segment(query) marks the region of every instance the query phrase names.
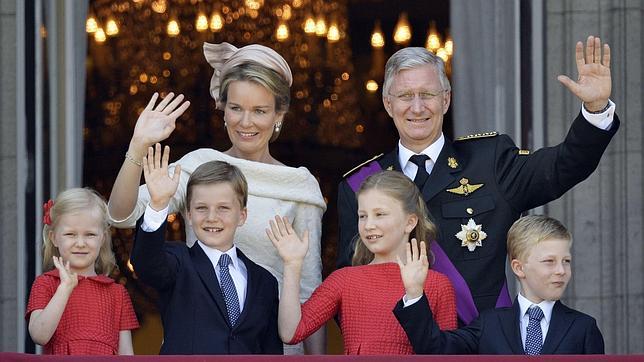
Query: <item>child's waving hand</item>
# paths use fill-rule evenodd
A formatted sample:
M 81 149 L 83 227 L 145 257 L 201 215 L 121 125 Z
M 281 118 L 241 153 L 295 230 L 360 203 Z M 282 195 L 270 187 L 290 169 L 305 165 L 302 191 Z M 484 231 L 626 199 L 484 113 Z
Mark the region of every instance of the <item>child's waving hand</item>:
M 407 244 L 406 253 L 406 260 L 405 264 L 398 256 L 397 261 L 401 272 L 401 276 L 405 290 L 408 299 L 412 299 L 420 297 L 423 293 L 423 289 L 429 268 L 429 264 L 427 256 L 427 250 L 425 242 L 421 240 L 419 248 L 417 240 L 414 238 Z
M 150 194 L 150 205 L 154 210 L 159 211 L 167 207 L 170 200 L 177 190 L 179 182 L 181 170 L 181 166 L 177 164 L 171 177 L 168 173 L 168 166 L 170 150 L 169 146 L 165 146 L 163 154 L 161 151 L 161 146 L 158 142 L 154 148 L 149 146 L 147 155 L 143 160 L 143 168 L 146 184 Z

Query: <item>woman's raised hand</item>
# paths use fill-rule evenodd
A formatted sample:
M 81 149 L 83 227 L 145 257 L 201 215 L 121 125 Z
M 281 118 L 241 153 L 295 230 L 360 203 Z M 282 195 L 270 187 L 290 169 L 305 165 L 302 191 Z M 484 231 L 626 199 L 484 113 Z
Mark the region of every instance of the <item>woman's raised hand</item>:
M 304 232 L 302 239 L 299 238 L 292 226 L 287 217 L 283 217 L 276 215 L 274 220 L 269 220 L 270 229 L 266 229 L 266 232 L 285 264 L 302 264 L 308 250 L 309 243 L 308 230 Z
M 141 153 L 144 153 L 146 148 L 151 146 L 168 138 L 175 128 L 176 119 L 184 113 L 190 105 L 189 101 L 183 102 L 184 96 L 181 94 L 176 97 L 172 91 L 155 106 L 160 94 L 155 92 L 146 107 L 140 115 L 136 123 L 132 139 L 132 143 L 134 143 Z
M 424 289 L 425 280 L 426 280 L 429 267 L 426 244 L 423 240 L 420 243 L 420 248 L 416 239 L 412 238 L 411 242 L 406 245 L 406 263 L 403 262 L 398 255 L 397 260 L 401 272 L 401 276 L 405 290 L 408 299 L 413 299 L 421 296 Z

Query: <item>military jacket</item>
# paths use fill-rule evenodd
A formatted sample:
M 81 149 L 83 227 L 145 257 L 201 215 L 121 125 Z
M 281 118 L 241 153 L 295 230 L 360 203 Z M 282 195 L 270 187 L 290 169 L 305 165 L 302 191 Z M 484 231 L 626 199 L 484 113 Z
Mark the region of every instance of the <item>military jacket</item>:
M 602 130 L 587 122 L 580 113 L 573 123 L 564 141 L 556 146 L 543 148 L 533 153 L 519 149 L 509 136 L 490 133 L 469 136 L 453 141 L 447 140 L 422 191 L 431 219 L 440 229 L 437 241 L 468 285 L 478 312 L 494 307 L 505 281 L 506 239 L 508 229 L 524 212 L 558 198 L 574 186 L 588 177 L 597 167 L 602 155 L 619 126 L 619 120 L 616 114 L 610 130 Z M 354 246 L 353 241 L 357 233 L 357 203 L 354 191 L 348 183 L 351 176 L 373 166 L 368 163 L 351 171 L 340 184 L 338 192 L 339 240 L 337 266 L 341 267 L 350 265 Z M 397 149 L 376 159 L 380 168 L 401 171 Z M 472 229 L 468 224 L 478 233 L 479 240 L 463 244 Z

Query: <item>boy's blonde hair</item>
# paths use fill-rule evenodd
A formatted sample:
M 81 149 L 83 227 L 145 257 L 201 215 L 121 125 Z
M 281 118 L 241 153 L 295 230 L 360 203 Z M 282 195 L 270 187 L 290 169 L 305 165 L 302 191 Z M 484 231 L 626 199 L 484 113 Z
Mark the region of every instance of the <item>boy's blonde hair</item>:
M 418 223 L 411 233 L 410 238 L 416 238 L 419 242 L 423 240 L 426 244 L 428 255 L 431 261 L 429 246 L 431 241 L 435 239 L 437 229 L 434 223 L 430 221 L 425 203 L 416 185 L 402 173 L 397 171 L 382 171 L 368 177 L 361 185 L 356 194 L 356 197 L 365 192 L 373 189 L 378 190 L 401 203 L 403 211 L 408 214 L 415 214 L 418 218 Z M 365 265 L 370 263 L 374 258 L 374 254 L 367 248 L 358 235 L 356 237 L 354 255 L 352 261 L 352 265 Z
M 94 190 L 87 188 L 74 188 L 63 191 L 59 194 L 55 200 L 53 206 L 50 210 L 51 225 L 44 225 L 43 230 L 43 271 L 47 271 L 51 270 L 55 267 L 53 263 L 52 256 L 60 256 L 59 250 L 53 243 L 49 235 L 55 232 L 56 227 L 59 220 L 62 215 L 73 213 L 83 213 L 96 212 L 101 221 L 103 229 L 103 243 L 100 249 L 95 265 L 95 270 L 98 275 L 109 275 L 116 266 L 115 258 L 112 249 L 110 224 L 109 223 L 107 205 L 104 198 Z
M 553 218 L 543 215 L 528 215 L 521 218 L 514 222 L 508 231 L 507 240 L 507 251 L 510 260 L 516 259 L 525 261 L 531 249 L 538 243 L 546 240 L 557 239 L 565 240 L 572 244 L 572 237 L 570 233 L 561 222 Z

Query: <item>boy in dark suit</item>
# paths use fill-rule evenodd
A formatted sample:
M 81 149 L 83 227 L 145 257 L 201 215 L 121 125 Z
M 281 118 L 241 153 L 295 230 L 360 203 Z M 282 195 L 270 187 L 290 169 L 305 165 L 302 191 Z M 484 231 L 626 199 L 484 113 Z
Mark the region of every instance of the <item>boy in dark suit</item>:
M 512 270 L 521 283 L 521 291 L 511 307 L 488 310 L 484 312 L 468 326 L 452 331 L 441 332 L 434 321 L 426 298 L 422 293 L 424 278 L 421 274 L 428 269 L 427 256 L 421 241 L 420 254 L 415 244 L 408 250 L 407 264 L 399 263 L 407 295 L 395 306 L 394 313 L 407 334 L 416 353 L 439 354 L 604 354 L 604 341 L 594 318 L 566 306 L 559 301 L 571 276 L 571 260 L 570 247 L 573 239 L 567 229 L 557 220 L 544 216 L 526 216 L 516 221 L 508 231 L 507 248 Z
M 278 334 L 277 322 L 278 304 L 278 288 L 276 279 L 267 271 L 247 258 L 233 243 L 235 230 L 246 221 L 247 183 L 239 168 L 222 161 L 213 161 L 202 164 L 192 174 L 187 185 L 187 221 L 199 239 L 190 249 L 183 243 L 165 243 L 166 224 L 168 204 L 178 185 L 180 170 L 179 165 L 171 178 L 168 173 L 169 147 L 161 156 L 161 148 L 157 143 L 155 152 L 151 146 L 143 163 L 145 179 L 151 198 L 143 217 L 139 220 L 131 260 L 138 277 L 158 291 L 164 338 L 160 354 L 283 354 L 283 346 Z

